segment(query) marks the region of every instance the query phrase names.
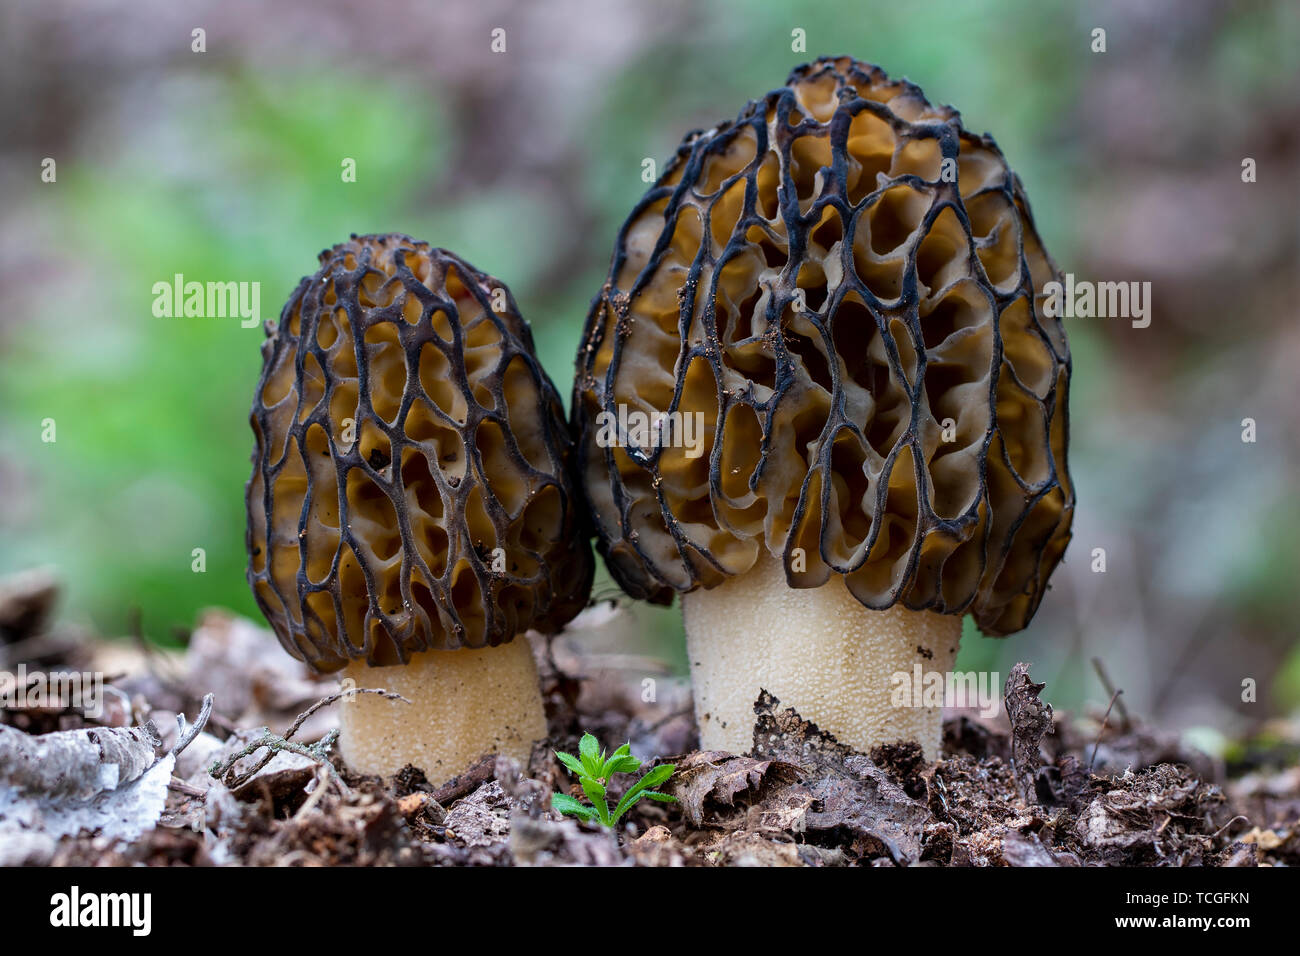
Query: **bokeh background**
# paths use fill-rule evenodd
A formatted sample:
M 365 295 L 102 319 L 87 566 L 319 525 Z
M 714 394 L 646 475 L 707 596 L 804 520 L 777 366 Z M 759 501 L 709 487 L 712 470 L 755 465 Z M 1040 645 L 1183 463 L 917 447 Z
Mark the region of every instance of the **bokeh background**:
M 967 635 L 958 667 L 999 670 L 1029 659 L 1057 707 L 1096 708 L 1107 700 L 1090 661 L 1100 658 L 1131 711 L 1195 733 L 1210 747 L 1300 707 L 1297 593 L 1300 588 L 1300 313 L 1300 5 L 1283 0 L 1233 4 L 1191 0 L 1085 4 L 986 0 L 786 3 L 595 0 L 433 2 L 48 0 L 0 7 L 0 573 L 51 564 L 65 586 L 61 615 L 105 634 L 123 634 L 136 610 L 151 640 L 180 641 L 202 607 L 218 604 L 257 616 L 244 580 L 242 489 L 252 444 L 247 418 L 263 334 L 232 319 L 158 319 L 151 314 L 153 283 L 170 279 L 260 281 L 263 317 L 272 317 L 321 249 L 355 232 L 402 231 L 450 247 L 509 284 L 534 329 L 544 364 L 567 398 L 584 309 L 603 279 L 617 226 L 643 191 L 642 159 L 667 160 L 684 132 L 734 116 L 745 101 L 781 84 L 791 66 L 821 54 L 852 54 L 919 83 L 932 100 L 955 104 L 971 129 L 992 132 L 1026 185 L 1044 239 L 1063 269 L 1086 279 L 1152 282 L 1154 311 L 1149 329 L 1098 319 L 1067 322 L 1074 355 L 1071 462 L 1079 498 L 1074 542 L 1032 627 L 1002 642 Z M 629 608 L 621 641 L 685 670 L 676 609 Z M 1258 702 L 1241 702 L 1242 679 L 1258 681 Z M 1092 572 L 1092 549 L 1107 549 L 1107 573 Z M 43 158 L 57 160 L 57 182 L 40 181 Z M 491 30 L 506 30 L 506 52 L 490 52 Z M 343 158 L 356 159 L 357 182 L 341 182 Z M 191 571 L 193 548 L 206 549 L 206 573 Z M 1242 183 L 1244 158 L 1256 160 L 1258 182 Z M 206 53 L 191 51 L 193 28 L 206 30 Z M 1106 53 L 1091 52 L 1095 27 L 1106 29 Z M 1257 442 L 1240 440 L 1246 417 L 1257 421 Z M 56 420 L 57 442 L 41 441 L 44 419 Z M 794 29 L 806 31 L 807 53 L 792 50 Z

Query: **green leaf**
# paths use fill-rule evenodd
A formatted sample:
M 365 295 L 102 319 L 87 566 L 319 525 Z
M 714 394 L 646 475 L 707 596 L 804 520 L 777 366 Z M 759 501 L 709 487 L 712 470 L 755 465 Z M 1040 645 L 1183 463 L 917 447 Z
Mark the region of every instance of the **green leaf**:
M 585 775 L 585 770 L 582 764 L 578 759 L 567 753 L 561 753 L 557 751 L 555 755 L 569 771 L 578 776 Z
M 627 791 L 617 805 L 612 815 L 612 821 L 615 823 L 638 801 L 643 790 L 639 783 Z
M 671 764 L 665 764 L 656 767 L 647 772 L 638 783 L 643 784 L 648 787 L 656 785 L 665 781 L 672 775 L 675 770 L 675 765 Z
M 597 761 L 598 757 L 598 742 L 594 736 L 586 732 L 580 740 L 579 751 L 582 763 L 589 776 L 600 777 L 600 765 Z
M 612 754 L 606 757 L 602 751 L 600 777 L 607 779 L 614 773 L 628 771 L 618 769 L 624 758 L 630 756 L 630 745 L 625 743 Z
M 672 795 L 654 791 L 644 791 L 641 796 L 660 802 L 678 802 L 678 798 Z
M 617 805 L 611 819 L 615 822 L 640 799 L 641 795 L 651 787 L 668 779 L 675 770 L 675 765 L 668 764 L 656 767 L 649 771 L 627 791 Z
M 551 801 L 553 808 L 563 814 L 579 816 L 585 819 L 590 819 L 596 816 L 596 811 L 584 805 L 569 795 L 557 792 L 552 795 Z
M 594 806 L 600 802 L 604 800 L 606 795 L 606 789 L 600 781 L 589 777 L 584 777 L 580 779 L 580 785 Z
M 606 763 L 603 774 L 606 778 L 615 773 L 632 773 L 639 769 L 641 765 L 641 761 L 636 758 L 629 755 L 612 758 Z
M 605 826 L 612 826 L 613 822 L 610 816 L 605 795 L 605 788 L 597 781 L 590 778 L 584 777 L 579 779 L 582 788 L 593 805 L 600 820 Z

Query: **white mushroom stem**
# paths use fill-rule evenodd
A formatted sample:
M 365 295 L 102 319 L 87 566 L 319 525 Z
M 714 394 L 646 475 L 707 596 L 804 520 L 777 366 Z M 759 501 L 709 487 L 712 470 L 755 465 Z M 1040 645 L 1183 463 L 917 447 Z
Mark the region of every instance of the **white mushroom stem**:
M 855 599 L 837 574 L 819 588 L 793 589 L 787 585 L 781 562 L 762 549 L 756 566 L 714 588 L 681 596 L 702 749 L 745 753 L 753 749 L 754 704 L 762 688 L 847 745 L 864 753 L 883 743 L 918 741 L 928 760 L 938 756 L 942 735 L 942 706 L 916 706 L 926 700 L 915 687 L 907 706 L 901 706 L 901 674 L 912 689 L 918 663 L 923 674 L 950 674 L 961 636 L 961 616 L 909 610 L 897 605 L 881 612 L 867 609 Z
M 360 688 L 381 688 L 403 695 L 411 704 L 361 693 L 341 704 L 340 752 L 347 765 L 360 773 L 390 776 L 409 763 L 421 768 L 432 783 L 439 784 L 462 772 L 484 753 L 512 756 L 526 766 L 534 743 L 546 737 L 547 730 L 537 671 L 528 640 L 521 636 L 506 644 L 478 649 L 436 650 L 415 654 L 406 666 L 372 667 L 354 660 L 340 675 Z

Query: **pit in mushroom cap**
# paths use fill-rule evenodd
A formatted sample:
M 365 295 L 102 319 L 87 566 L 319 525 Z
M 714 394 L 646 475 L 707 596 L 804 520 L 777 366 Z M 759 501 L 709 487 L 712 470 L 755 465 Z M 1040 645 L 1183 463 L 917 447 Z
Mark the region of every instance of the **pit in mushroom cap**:
M 748 105 L 734 122 L 688 136 L 662 178 L 647 192 L 620 231 L 608 279 L 588 316 L 572 405 L 583 479 L 607 565 L 629 594 L 660 602 L 748 571 L 763 548 L 782 559 L 790 586 L 818 587 L 838 573 L 860 604 L 878 610 L 896 605 L 953 614 L 970 611 L 983 631 L 1000 636 L 1026 626 L 1069 539 L 1074 497 L 1066 463 L 1069 354 L 1063 327 L 1041 309 L 1041 289 L 1058 274 L 1037 235 L 1023 189 L 991 138 L 965 132 L 954 109 L 930 105 L 918 88 L 844 56 L 799 67 L 783 87 Z M 706 453 L 692 461 L 681 447 L 599 447 L 597 416 L 620 409 L 704 415 Z
M 343 755 L 365 772 L 393 772 L 409 759 L 426 759 L 426 770 L 454 774 L 457 763 L 490 749 L 522 756 L 546 730 L 528 642 L 500 648 L 528 628 L 555 632 L 586 604 L 593 572 L 590 550 L 575 509 L 569 474 L 571 445 L 558 395 L 535 357 L 531 335 L 506 287 L 449 252 L 401 235 L 359 236 L 322 253 L 318 273 L 301 281 L 263 347 L 264 365 L 250 417 L 256 440 L 253 472 L 246 489 L 250 585 L 263 612 L 288 652 L 321 672 L 343 669 L 360 684 L 392 687 L 417 700 L 411 709 L 366 695 L 346 705 Z

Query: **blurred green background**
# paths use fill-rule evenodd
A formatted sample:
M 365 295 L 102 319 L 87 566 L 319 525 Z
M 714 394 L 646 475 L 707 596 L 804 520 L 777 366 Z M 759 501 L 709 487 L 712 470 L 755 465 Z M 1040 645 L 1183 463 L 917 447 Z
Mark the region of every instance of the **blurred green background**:
M 118 635 L 135 607 L 155 640 L 189 626 L 202 606 L 223 605 L 258 616 L 244 580 L 243 494 L 252 442 L 247 417 L 263 334 L 232 319 L 155 319 L 152 284 L 172 279 L 261 282 L 263 318 L 273 317 L 320 250 L 353 232 L 400 231 L 449 247 L 509 284 L 535 332 L 543 362 L 567 400 L 581 319 L 604 277 L 615 231 L 643 190 L 642 159 L 667 160 L 684 132 L 734 116 L 745 102 L 782 83 L 790 67 L 824 53 L 849 53 L 919 83 L 932 100 L 955 104 L 971 129 L 992 132 L 1024 182 L 1046 243 L 1063 269 L 1091 279 L 1153 282 L 1154 320 L 1147 330 L 1104 319 L 1073 321 L 1072 465 L 1080 501 L 1074 541 L 1033 626 L 1002 643 L 969 635 L 959 666 L 1001 670 L 1027 658 L 1059 707 L 1105 703 L 1089 661 L 1101 658 L 1134 712 L 1232 734 L 1300 704 L 1295 595 L 1300 578 L 1298 241 L 1300 7 L 1291 2 L 1103 4 L 948 2 L 705 3 L 574 0 L 532 4 L 483 2 L 75 3 L 4 5 L 0 250 L 0 573 L 49 563 L 65 583 L 64 615 Z M 677 611 L 634 608 L 634 644 L 683 665 Z M 1259 681 L 1260 703 L 1240 702 L 1242 678 Z M 1107 549 L 1107 574 L 1091 572 L 1090 552 Z M 1258 421 L 1258 442 L 1241 443 L 1244 417 Z M 1242 158 L 1256 159 L 1258 182 L 1241 182 Z M 43 158 L 57 160 L 57 182 L 40 181 Z M 191 571 L 192 549 L 206 549 L 206 573 Z M 505 29 L 506 52 L 490 52 L 492 29 Z M 192 52 L 192 29 L 206 30 L 206 53 Z M 356 183 L 341 181 L 343 159 L 356 160 Z M 1095 27 L 1106 29 L 1106 53 L 1091 51 Z M 43 420 L 55 419 L 58 441 L 42 442 Z M 794 29 L 805 30 L 807 53 L 792 50 Z

